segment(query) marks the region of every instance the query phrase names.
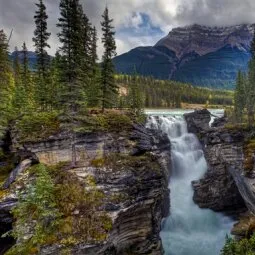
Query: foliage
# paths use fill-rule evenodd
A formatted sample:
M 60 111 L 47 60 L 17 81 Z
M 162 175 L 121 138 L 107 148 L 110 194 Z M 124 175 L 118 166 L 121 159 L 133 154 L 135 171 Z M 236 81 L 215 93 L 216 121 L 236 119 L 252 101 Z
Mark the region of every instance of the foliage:
M 38 253 L 40 249 L 40 247 L 49 241 L 49 239 L 57 228 L 59 224 L 59 219 L 61 215 L 60 211 L 58 210 L 55 195 L 55 185 L 45 166 L 39 164 L 36 168 L 37 177 L 35 183 L 30 185 L 27 189 L 26 193 L 20 194 L 19 201 L 17 207 L 12 211 L 16 221 L 14 225 L 13 235 L 17 240 L 16 244 L 5 254 L 10 255 L 18 254 L 23 255 Z M 30 232 L 32 228 L 32 233 Z
M 254 162 L 255 158 L 254 156 L 255 154 L 255 139 L 254 139 L 247 141 L 244 147 L 244 169 L 246 174 L 249 175 L 250 172 L 252 172 L 254 167 L 255 161 Z
M 51 112 L 44 112 L 30 113 L 22 116 L 20 120 L 17 121 L 16 127 L 18 134 L 18 138 L 20 142 L 33 142 L 42 140 L 48 138 L 48 137 L 57 133 L 60 131 L 60 123 L 58 119 L 58 112 L 53 111 Z
M 226 237 L 226 242 L 224 247 L 221 253 L 221 255 L 253 255 L 255 252 L 255 234 L 249 238 L 245 238 L 238 241 L 228 237 Z
M 78 0 L 71 1 L 69 0 L 60 0 L 60 16 L 59 21 L 57 25 L 60 29 L 60 33 L 58 34 L 60 42 L 62 45 L 60 48 L 60 53 L 62 54 L 61 63 L 63 88 L 62 95 L 62 101 L 65 105 L 67 110 L 71 112 L 76 112 L 83 108 L 86 101 L 86 97 L 84 89 L 84 85 L 82 80 L 84 71 L 82 67 L 84 54 L 83 39 L 84 32 L 83 21 L 84 15 L 83 11 L 82 6 Z
M 234 99 L 235 105 L 235 111 L 236 119 L 240 122 L 242 122 L 242 120 L 245 108 L 245 91 L 246 77 L 240 70 L 238 73 L 236 85 L 235 96 L 235 101 Z
M 111 220 L 105 212 L 99 212 L 99 208 L 104 198 L 104 194 L 96 188 L 96 184 L 93 177 L 89 177 L 83 181 L 79 180 L 77 176 L 69 171 L 63 169 L 69 166 L 65 163 L 50 167 L 42 165 L 35 165 L 29 171 L 30 175 L 35 176 L 35 181 L 28 186 L 26 191 L 20 194 L 18 204 L 13 211 L 16 221 L 14 225 L 13 235 L 17 240 L 17 244 L 7 252 L 7 255 L 21 254 L 22 255 L 37 253 L 41 250 L 43 246 L 55 243 L 60 244 L 65 251 L 67 247 L 82 243 L 92 243 L 104 240 L 112 226 Z
M 248 125 L 252 128 L 255 124 L 254 116 L 255 112 L 255 90 L 254 86 L 255 86 L 254 82 L 255 78 L 255 56 L 254 51 L 255 39 L 255 35 L 251 44 L 251 53 L 252 57 L 250 61 L 249 62 L 248 68 L 248 72 L 247 74 L 239 72 L 237 78 L 237 84 L 235 92 L 235 110 L 237 117 L 236 121 L 234 122 L 238 123 L 242 122 L 243 118 L 244 115 L 245 117 L 245 111 L 246 109 Z
M 46 48 L 50 48 L 50 46 L 47 42 L 51 34 L 51 33 L 47 32 L 47 22 L 48 16 L 46 12 L 46 7 L 42 0 L 39 0 L 39 3 L 36 3 L 36 6 L 38 9 L 35 14 L 34 18 L 35 20 L 36 28 L 34 32 L 34 36 L 33 41 L 35 45 L 37 57 L 37 71 L 38 75 L 42 80 L 43 78 L 43 85 L 45 85 L 45 79 L 47 74 L 49 62 L 49 57 L 47 53 Z
M 116 100 L 118 92 L 117 89 L 114 78 L 114 65 L 112 61 L 112 59 L 116 54 L 116 46 L 114 38 L 115 32 L 113 31 L 114 27 L 112 25 L 113 20 L 109 18 L 109 12 L 107 6 L 102 16 L 103 20 L 101 23 L 103 34 L 102 41 L 105 50 L 103 56 L 103 60 L 101 66 L 101 83 L 102 99 L 101 97 L 102 105 L 102 112 L 106 108 L 112 107 L 114 104 L 114 100 Z
M 141 90 L 141 89 L 136 82 L 136 76 L 133 76 L 131 85 L 129 86 L 128 95 L 128 101 L 130 110 L 133 115 L 138 118 L 143 114 L 144 100 Z
M 128 97 L 126 97 L 126 90 L 128 91 L 135 84 L 139 89 L 144 98 L 144 106 L 147 108 L 158 108 L 162 107 L 171 108 L 179 108 L 181 105 L 181 103 L 198 104 L 221 105 L 221 107 L 225 105 L 232 105 L 233 97 L 233 92 L 229 91 L 217 90 L 212 90 L 204 88 L 194 87 L 192 85 L 173 81 L 161 80 L 157 80 L 152 78 L 148 78 L 140 76 L 135 77 L 127 75 L 114 75 L 117 83 L 123 92 L 121 104 L 122 108 L 130 107 Z
M 76 132 L 86 132 L 99 131 L 118 132 L 121 130 L 130 130 L 132 126 L 133 121 L 132 120 L 128 115 L 123 112 L 120 112 L 112 110 L 112 111 L 108 110 L 103 113 L 94 114 L 92 115 L 88 115 L 83 118 L 77 118 L 75 119 L 79 121 L 79 125 L 77 122 L 75 129 Z

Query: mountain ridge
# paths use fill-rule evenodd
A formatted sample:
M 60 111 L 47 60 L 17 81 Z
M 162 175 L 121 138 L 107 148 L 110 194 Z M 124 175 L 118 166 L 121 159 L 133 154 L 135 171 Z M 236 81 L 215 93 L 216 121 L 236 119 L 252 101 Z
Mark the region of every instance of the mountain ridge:
M 166 36 L 157 42 L 154 46 L 138 47 L 115 58 L 114 62 L 117 72 L 121 73 L 132 74 L 135 69 L 138 74 L 146 76 L 152 76 L 159 79 L 171 79 L 183 82 L 193 83 L 193 85 L 204 86 L 215 88 L 234 88 L 236 74 L 239 70 L 246 71 L 248 62 L 250 57 L 250 44 L 253 37 L 254 29 L 254 24 L 246 24 L 227 27 L 211 27 L 194 24 L 190 26 L 175 28 Z M 190 76 L 190 71 L 189 67 L 191 63 L 195 72 Z M 217 60 L 219 68 L 215 69 Z M 200 63 L 203 63 L 202 67 Z

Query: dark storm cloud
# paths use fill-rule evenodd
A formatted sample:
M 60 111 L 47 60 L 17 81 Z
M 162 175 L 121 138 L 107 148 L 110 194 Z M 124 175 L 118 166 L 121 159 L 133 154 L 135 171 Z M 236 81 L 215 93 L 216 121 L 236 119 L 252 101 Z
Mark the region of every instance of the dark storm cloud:
M 106 3 L 110 9 L 110 13 L 114 20 L 117 33 L 116 35 L 118 50 L 119 54 L 139 45 L 143 45 L 154 44 L 162 35 L 162 31 L 166 34 L 171 28 L 196 23 L 205 25 L 218 26 L 234 25 L 244 23 L 255 23 L 255 0 L 156 0 L 81 0 L 84 6 L 84 10 L 89 17 L 92 23 L 98 28 L 99 36 L 101 35 L 100 28 L 100 19 Z M 11 42 L 11 51 L 16 45 L 21 46 L 23 41 L 26 41 L 29 48 L 33 50 L 33 44 L 31 39 L 33 35 L 34 25 L 33 19 L 36 0 L 0 0 L 0 28 L 4 28 L 7 33 L 14 29 L 13 36 Z M 58 31 L 56 25 L 59 13 L 58 6 L 60 0 L 45 0 L 49 17 L 49 29 L 52 34 L 50 41 L 52 48 L 50 52 L 52 55 L 58 47 L 58 40 L 56 35 Z M 144 24 L 144 16 L 148 16 L 147 23 L 149 24 Z M 102 50 L 101 45 L 99 45 L 99 53 L 101 56 Z

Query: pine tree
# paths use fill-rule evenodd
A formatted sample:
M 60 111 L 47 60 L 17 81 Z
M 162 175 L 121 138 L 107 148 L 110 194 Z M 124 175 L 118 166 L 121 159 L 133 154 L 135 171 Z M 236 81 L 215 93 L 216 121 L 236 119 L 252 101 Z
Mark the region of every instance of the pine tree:
M 132 79 L 131 83 L 129 87 L 128 95 L 128 99 L 129 105 L 131 112 L 134 116 L 139 118 L 143 112 L 144 102 L 144 98 L 143 98 L 141 90 L 138 84 L 136 76 L 134 75 Z
M 13 63 L 14 78 L 15 84 L 15 92 L 13 105 L 16 110 L 18 110 L 18 112 L 25 110 L 26 104 L 26 93 L 21 77 L 22 73 L 21 72 L 21 68 L 19 56 L 19 52 L 17 47 L 15 47 Z
M 97 43 L 98 39 L 97 34 L 96 27 L 93 27 L 92 31 L 91 29 L 91 48 L 90 52 L 92 68 L 93 75 L 95 75 L 97 71 L 98 67 L 97 62 L 98 58 L 97 51 Z
M 115 84 L 114 75 L 114 66 L 112 60 L 112 59 L 116 54 L 116 46 L 114 36 L 115 35 L 114 28 L 112 25 L 113 19 L 109 19 L 109 12 L 107 6 L 102 16 L 103 20 L 101 23 L 103 33 L 102 42 L 104 46 L 104 52 L 102 62 L 101 78 L 102 104 L 102 112 L 106 108 L 112 107 L 114 104 L 114 98 L 115 100 L 118 94 L 117 85 Z
M 22 46 L 22 72 L 21 70 L 22 77 L 22 81 L 25 87 L 28 89 L 29 77 L 29 67 L 28 56 L 28 52 L 25 41 Z
M 79 53 L 83 55 L 82 64 L 82 69 L 84 86 L 86 87 L 89 85 L 91 77 L 92 77 L 92 61 L 91 57 L 92 39 L 92 30 L 91 25 L 87 16 L 84 14 L 83 16 L 82 33 L 83 48 L 81 53 Z
M 46 78 L 49 64 L 49 58 L 48 54 L 46 50 L 48 48 L 50 48 L 50 46 L 47 42 L 50 37 L 51 33 L 47 32 L 47 22 L 48 16 L 46 13 L 46 7 L 43 2 L 42 0 L 39 0 L 39 3 L 35 3 L 38 8 L 34 17 L 36 26 L 36 28 L 34 32 L 34 36 L 33 40 L 36 51 L 37 57 L 37 66 L 39 77 L 44 79 Z
M 26 106 L 26 109 L 23 110 L 33 110 L 35 107 L 34 83 L 32 77 L 29 68 L 28 52 L 25 41 L 22 46 L 22 48 L 21 55 L 22 53 L 21 59 L 22 57 L 21 66 L 21 80 L 23 88 L 24 97 L 23 101 Z
M 12 115 L 12 102 L 13 104 L 15 86 L 10 64 L 8 54 L 8 47 L 7 38 L 3 30 L 0 30 L 0 103 L 1 101 L 0 108 L 0 138 L 2 138 L 9 120 Z
M 97 40 L 98 40 L 97 36 L 97 32 L 95 27 L 93 27 L 90 32 L 91 34 L 91 42 L 89 55 L 90 69 L 90 83 L 88 89 L 87 87 L 88 105 L 90 107 L 94 107 L 98 106 L 100 97 L 100 73 L 99 66 L 97 63 L 98 58 L 97 53 Z
M 247 111 L 248 117 L 248 122 L 249 126 L 253 126 L 255 124 L 254 121 L 255 100 L 255 99 L 255 33 L 251 45 L 251 59 L 249 63 L 248 80 L 248 81 L 246 84 L 245 90 L 246 104 Z
M 15 82 L 17 82 L 20 78 L 21 69 L 20 66 L 19 54 L 18 47 L 15 47 L 14 54 L 13 64 L 13 68 L 15 76 Z
M 236 84 L 235 94 L 234 101 L 235 112 L 236 118 L 238 122 L 242 122 L 244 112 L 245 108 L 245 87 L 246 79 L 244 74 L 240 71 L 238 73 Z
M 63 97 L 62 101 L 70 112 L 77 112 L 84 107 L 86 97 L 82 80 L 82 67 L 81 69 L 83 58 L 83 16 L 83 12 L 82 7 L 78 0 L 60 0 L 60 14 L 61 16 L 57 25 L 62 31 L 58 34 L 60 42 L 62 43 L 62 47 L 60 47 L 60 51 L 62 55 L 62 81 L 65 85 L 65 91 L 63 91 Z

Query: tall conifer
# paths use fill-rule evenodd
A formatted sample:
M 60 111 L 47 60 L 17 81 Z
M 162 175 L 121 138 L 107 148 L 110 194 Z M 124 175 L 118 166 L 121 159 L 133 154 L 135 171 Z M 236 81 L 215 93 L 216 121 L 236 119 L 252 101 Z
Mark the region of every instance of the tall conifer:
M 50 34 L 47 30 L 47 22 L 48 16 L 46 12 L 46 7 L 43 2 L 42 0 L 39 0 L 39 3 L 35 3 L 38 9 L 35 14 L 34 18 L 35 20 L 36 28 L 34 32 L 34 36 L 33 41 L 35 46 L 37 57 L 37 66 L 39 77 L 43 77 L 45 80 L 47 73 L 47 72 L 49 65 L 49 57 L 46 49 L 51 47 L 47 42 L 50 37 L 51 33 Z
M 102 16 L 103 20 L 101 23 L 103 33 L 102 42 L 104 46 L 104 52 L 102 61 L 101 80 L 102 100 L 101 98 L 102 104 L 102 112 L 106 108 L 112 107 L 114 104 L 114 100 L 118 93 L 117 86 L 115 83 L 114 76 L 114 66 L 112 60 L 112 59 L 116 54 L 116 46 L 114 36 L 115 35 L 114 28 L 112 25 L 113 19 L 109 19 L 109 12 L 107 6 Z
M 8 47 L 7 38 L 3 30 L 0 30 L 0 103 L 0 137 L 1 139 L 3 135 L 9 119 L 12 113 L 12 106 L 14 94 L 15 86 L 10 64 L 8 54 Z
M 61 43 L 60 51 L 62 55 L 62 65 L 63 73 L 62 80 L 65 85 L 65 90 L 63 94 L 63 101 L 68 109 L 72 112 L 76 112 L 80 110 L 84 106 L 85 102 L 85 96 L 84 87 L 82 81 L 82 67 L 81 69 L 83 58 L 83 38 L 82 34 L 83 24 L 83 12 L 82 7 L 78 0 L 60 0 L 60 14 L 61 16 L 57 25 L 61 30 L 58 35 Z

